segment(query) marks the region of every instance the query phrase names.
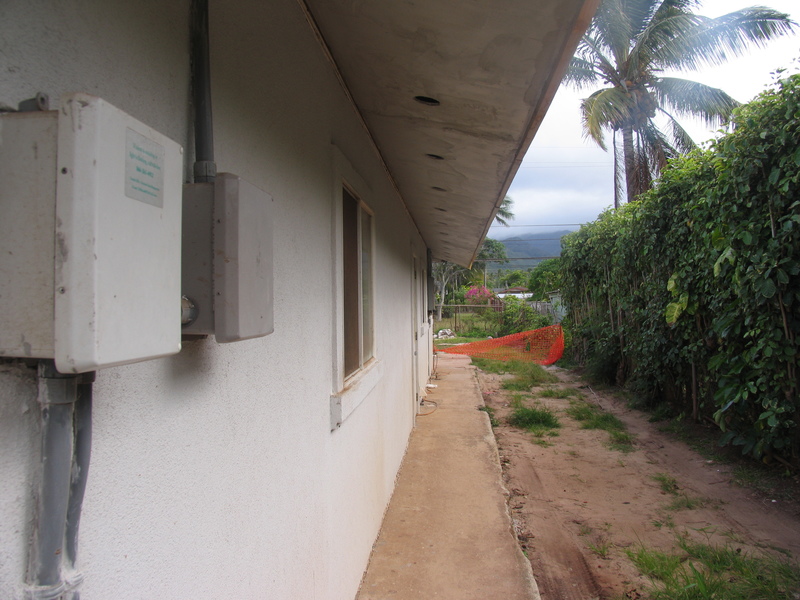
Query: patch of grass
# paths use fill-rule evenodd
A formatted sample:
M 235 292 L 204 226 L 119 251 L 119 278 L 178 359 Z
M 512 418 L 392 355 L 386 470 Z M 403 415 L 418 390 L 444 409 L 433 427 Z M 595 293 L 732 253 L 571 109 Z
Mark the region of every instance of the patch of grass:
M 591 527 L 585 524 L 581 524 L 580 526 L 578 535 L 581 536 L 585 536 L 591 534 L 593 530 L 592 529 Z
M 562 427 L 555 413 L 546 407 L 542 406 L 533 407 L 521 406 L 517 406 L 509 417 L 508 422 L 513 426 L 530 430 L 539 429 L 550 430 Z
M 489 417 L 491 427 L 493 428 L 499 425 L 499 421 L 495 418 L 495 412 L 493 408 L 485 405 L 478 407 L 478 410 L 486 412 Z
M 642 546 L 634 550 L 629 549 L 624 551 L 628 557 L 642 574 L 652 579 L 663 581 L 669 578 L 680 566 L 682 562 L 682 558 L 677 555 L 664 553 L 656 550 L 648 549 Z
M 682 554 L 668 554 L 643 547 L 625 552 L 637 568 L 653 581 L 652 598 L 658 600 L 722 599 L 727 600 L 792 599 L 800 588 L 800 566 L 795 562 L 766 555 L 749 554 L 740 548 L 728 545 L 718 546 L 696 543 L 679 536 L 678 543 Z
M 668 510 L 676 511 L 681 510 L 690 510 L 704 507 L 708 503 L 705 499 L 690 496 L 687 494 L 676 495 L 675 499 L 667 506 Z
M 687 539 L 679 539 L 679 545 L 692 562 L 697 562 L 699 569 L 695 569 L 689 578 L 700 583 L 702 578 L 696 576 L 699 572 L 706 581 L 719 586 L 725 591 L 717 597 L 733 600 L 755 598 L 791 598 L 794 592 L 800 591 L 800 566 L 795 562 L 777 559 L 771 556 L 749 554 L 740 548 L 728 545 L 718 546 L 691 542 Z
M 609 444 L 612 449 L 625 452 L 633 451 L 633 436 L 627 432 L 624 423 L 615 416 L 605 412 L 593 405 L 583 401 L 571 401 L 570 406 L 566 411 L 569 416 L 580 422 L 583 429 L 600 429 L 608 432 L 610 439 Z
M 457 336 L 453 338 L 439 339 L 434 339 L 434 345 L 435 349 L 442 349 L 451 347 L 460 344 L 470 343 L 485 340 L 486 336 L 478 337 Z
M 587 544 L 588 549 L 593 553 L 600 558 L 604 559 L 608 557 L 609 552 L 612 545 L 604 536 L 598 536 L 598 539 L 593 543 L 591 542 Z
M 503 361 L 473 358 L 472 363 L 482 370 L 502 374 L 506 373 L 513 374 L 514 378 L 503 382 L 502 387 L 507 390 L 518 391 L 529 391 L 532 387 L 544 384 L 557 382 L 558 378 L 536 363 L 515 360 L 509 361 Z
M 526 391 L 530 390 L 532 386 L 528 385 L 525 381 L 519 378 L 515 378 L 513 379 L 504 381 L 501 387 L 506 390 L 513 391 Z
M 490 372 L 500 374 L 511 373 L 509 362 L 497 360 L 492 360 L 474 357 L 472 359 L 472 364 L 478 368 L 486 372 Z
M 634 449 L 633 445 L 634 437 L 626 431 L 609 430 L 610 440 L 609 447 L 614 450 L 627 453 L 628 452 L 632 452 Z
M 538 396 L 547 398 L 564 399 L 573 397 L 582 398 L 583 396 L 579 390 L 572 388 L 546 388 L 548 389 L 539 390 L 537 393 Z
M 674 520 L 671 514 L 667 512 L 659 513 L 659 518 L 652 521 L 653 525 L 658 528 L 666 527 L 669 529 L 675 529 L 675 525 Z
M 673 495 L 677 494 L 679 487 L 675 478 L 665 473 L 657 473 L 650 478 L 659 483 L 662 491 Z

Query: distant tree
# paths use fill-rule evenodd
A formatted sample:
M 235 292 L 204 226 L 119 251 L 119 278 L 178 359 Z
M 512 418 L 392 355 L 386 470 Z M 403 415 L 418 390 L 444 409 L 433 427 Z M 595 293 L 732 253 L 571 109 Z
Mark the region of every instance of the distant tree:
M 500 278 L 501 285 L 508 287 L 522 287 L 527 285 L 529 274 L 519 269 L 506 272 Z
M 561 284 L 561 275 L 560 270 L 561 258 L 543 260 L 533 270 L 528 281 L 528 288 L 532 295 L 532 300 L 546 300 L 546 293 L 558 289 Z
M 438 297 L 436 319 L 441 321 L 443 306 L 448 294 L 448 290 L 452 290 L 465 283 L 472 283 L 476 285 L 483 285 L 487 260 L 492 259 L 501 264 L 507 262 L 507 256 L 505 246 L 500 242 L 491 238 L 485 238 L 471 269 L 467 269 L 457 264 L 445 261 L 434 263 L 432 274 Z
M 478 253 L 475 261 L 469 275 L 469 280 L 476 284 L 483 284 L 487 267 L 487 264 L 504 264 L 508 262 L 508 258 L 505 245 L 501 241 L 486 237 Z
M 453 263 L 444 261 L 434 263 L 432 273 L 434 280 L 435 286 L 438 296 L 436 310 L 436 319 L 441 321 L 443 305 L 447 297 L 448 290 L 458 287 L 468 272 L 465 268 Z
M 502 263 L 507 262 L 507 255 L 505 246 L 501 241 L 486 237 L 476 257 L 476 264 L 482 267 L 482 263 L 488 260 L 497 260 Z
M 604 131 L 612 131 L 615 169 L 615 208 L 619 203 L 619 189 L 624 176 L 629 202 L 648 189 L 668 159 L 693 148 L 695 143 L 674 116 L 696 116 L 712 126 L 726 122 L 738 102 L 722 90 L 689 80 L 662 75 L 667 70 L 696 70 L 705 65 L 719 65 L 733 56 L 741 55 L 749 45 L 763 46 L 770 40 L 790 32 L 796 25 L 786 14 L 764 7 L 745 8 L 714 19 L 694 14 L 693 10 L 701 5 L 700 0 L 603 0 L 588 30 L 582 38 L 564 80 L 580 89 L 600 84 L 606 85 L 582 101 L 581 112 L 585 135 L 606 150 Z M 658 114 L 666 120 L 670 132 L 661 132 L 654 119 Z M 617 133 L 622 137 L 622 162 L 618 158 Z

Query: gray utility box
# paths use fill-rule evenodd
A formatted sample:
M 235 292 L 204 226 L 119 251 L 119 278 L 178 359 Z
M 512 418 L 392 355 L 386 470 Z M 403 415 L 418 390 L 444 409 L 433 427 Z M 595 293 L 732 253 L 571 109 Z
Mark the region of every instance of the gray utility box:
M 219 173 L 214 183 L 186 184 L 184 188 L 183 251 L 182 293 L 195 305 L 198 314 L 195 321 L 183 327 L 183 333 L 193 335 L 214 335 L 219 343 L 238 341 L 267 335 L 273 331 L 273 258 L 272 199 L 270 195 L 237 176 L 227 173 Z

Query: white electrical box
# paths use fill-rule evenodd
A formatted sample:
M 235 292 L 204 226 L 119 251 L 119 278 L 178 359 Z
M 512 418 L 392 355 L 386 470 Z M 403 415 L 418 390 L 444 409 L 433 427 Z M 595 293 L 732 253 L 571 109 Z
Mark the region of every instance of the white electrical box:
M 23 124 L 39 121 L 53 123 L 54 113 L 22 113 L 2 116 L 0 143 L 2 155 L 25 155 L 25 181 L 17 183 L 19 175 L 12 166 L 0 162 L 0 180 L 14 189 L 13 193 L 0 192 L 0 221 L 3 227 L 17 232 L 12 240 L 0 240 L 0 290 L 15 289 L 14 298 L 0 293 L 0 309 L 12 318 L 0 320 L 0 355 L 54 358 L 59 372 L 82 372 L 174 354 L 180 351 L 181 208 L 183 159 L 181 146 L 101 99 L 85 94 L 73 94 L 62 99 L 54 130 Z M 20 122 L 9 137 L 7 123 Z M 33 241 L 27 247 L 20 240 L 29 236 Z
M 55 110 L 46 112 L 0 114 L 0 356 L 52 358 L 54 349 L 54 269 L 56 174 L 58 117 Z
M 272 198 L 265 192 L 237 176 L 227 173 L 219 173 L 215 182 L 214 225 L 214 293 L 215 337 L 218 342 L 230 342 L 264 336 L 273 332 L 273 254 L 272 231 Z
M 188 184 L 184 186 L 183 292 L 192 302 L 197 312 L 197 319 L 184 327 L 184 333 L 191 335 L 214 335 L 217 342 L 226 343 L 261 337 L 273 333 L 273 260 L 272 199 L 270 195 L 238 176 L 228 173 L 219 173 L 214 183 Z

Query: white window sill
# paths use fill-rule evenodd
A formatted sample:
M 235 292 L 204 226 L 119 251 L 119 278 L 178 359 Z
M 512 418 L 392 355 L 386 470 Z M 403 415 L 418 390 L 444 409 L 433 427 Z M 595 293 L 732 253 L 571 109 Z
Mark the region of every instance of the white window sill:
M 331 417 L 331 431 L 337 429 L 347 418 L 364 400 L 371 392 L 383 376 L 383 362 L 373 358 L 361 369 L 345 381 L 345 387 L 338 393 L 331 395 L 330 401 Z

